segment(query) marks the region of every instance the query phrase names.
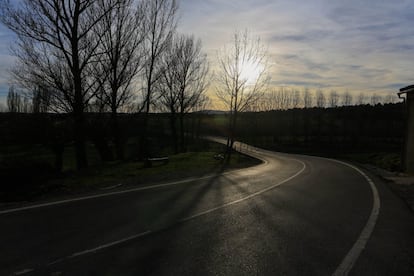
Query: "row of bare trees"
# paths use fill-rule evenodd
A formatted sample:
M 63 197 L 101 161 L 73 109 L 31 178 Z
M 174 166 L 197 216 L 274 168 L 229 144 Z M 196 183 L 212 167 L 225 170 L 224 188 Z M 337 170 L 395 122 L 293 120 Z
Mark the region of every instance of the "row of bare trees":
M 310 108 L 315 107 L 322 108 L 357 105 L 376 105 L 382 103 L 394 103 L 398 102 L 398 98 L 394 95 L 381 96 L 381 95 L 374 93 L 368 97 L 365 93 L 361 93 L 356 96 L 347 91 L 340 93 L 334 90 L 327 92 L 320 89 L 313 91 L 309 89 L 305 88 L 301 90 L 295 88 L 281 87 L 272 90 L 263 94 L 262 97 L 248 107 L 248 111 L 259 111 L 282 110 L 297 108 Z
M 91 111 L 110 112 L 113 140 L 116 147 L 117 158 L 123 159 L 123 142 L 118 120 L 118 113 L 125 110 L 142 112 L 144 117 L 141 133 L 141 144 L 144 151 L 148 148 L 147 144 L 149 112 L 156 106 L 164 105 L 173 115 L 171 117 L 175 127 L 176 114 L 179 114 L 181 136 L 183 136 L 183 117 L 185 113 L 199 105 L 207 86 L 208 66 L 206 57 L 201 50 L 201 43 L 192 36 L 180 35 L 176 33 L 178 4 L 174 0 L 22 0 L 18 6 L 8 0 L 0 0 L 0 14 L 2 22 L 17 34 L 18 39 L 13 51 L 19 61 L 13 71 L 13 78 L 31 93 L 34 111 L 68 112 L 72 114 L 74 123 L 74 138 L 78 170 L 87 167 L 85 127 L 85 113 Z M 174 139 L 177 140 L 177 135 L 174 131 Z

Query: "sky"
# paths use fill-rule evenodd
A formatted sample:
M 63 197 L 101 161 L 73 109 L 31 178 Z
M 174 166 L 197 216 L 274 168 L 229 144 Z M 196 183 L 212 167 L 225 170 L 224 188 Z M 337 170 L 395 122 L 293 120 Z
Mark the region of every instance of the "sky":
M 216 61 L 217 52 L 230 42 L 235 31 L 249 30 L 252 35 L 259 36 L 268 49 L 271 66 L 271 86 L 305 87 L 311 89 L 335 90 L 339 92 L 347 90 L 353 93 L 363 92 L 368 96 L 373 93 L 385 94 L 396 93 L 400 88 L 414 83 L 414 0 L 408 0 L 195 0 L 181 0 L 179 14 L 179 32 L 191 34 L 202 40 L 204 50 L 208 55 L 213 69 Z M 0 101 L 5 99 L 8 90 L 9 76 L 8 72 L 15 60 L 11 55 L 10 48 L 14 40 L 14 35 L 0 24 Z

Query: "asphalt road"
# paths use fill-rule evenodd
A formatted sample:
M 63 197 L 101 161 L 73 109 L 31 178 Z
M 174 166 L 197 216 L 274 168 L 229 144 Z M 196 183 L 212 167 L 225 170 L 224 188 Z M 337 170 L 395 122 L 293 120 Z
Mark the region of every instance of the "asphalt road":
M 89 198 L 60 202 L 20 209 L 0 211 L 0 275 L 227 275 L 373 275 L 414 275 L 414 217 L 407 206 L 389 190 L 380 179 L 348 164 L 322 158 L 276 153 L 252 148 L 245 145 L 236 145 L 243 151 L 262 159 L 264 163 L 250 168 L 195 180 L 113 193 Z

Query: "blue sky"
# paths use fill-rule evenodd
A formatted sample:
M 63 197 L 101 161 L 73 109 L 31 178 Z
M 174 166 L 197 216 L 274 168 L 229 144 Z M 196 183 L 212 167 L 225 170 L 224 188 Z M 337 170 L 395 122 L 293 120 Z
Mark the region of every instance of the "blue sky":
M 180 0 L 180 14 L 179 31 L 192 34 L 202 39 L 204 49 L 209 56 L 213 68 L 217 51 L 224 45 L 230 42 L 233 33 L 237 30 L 247 29 L 252 33 L 261 37 L 263 42 L 268 45 L 272 67 L 272 85 L 306 87 L 313 89 L 322 88 L 326 90 L 334 89 L 340 91 L 347 90 L 357 93 L 393 93 L 403 86 L 414 83 L 414 1 L 398 0 L 277 0 Z M 9 48 L 13 41 L 13 34 L 4 27 L 0 25 L 0 98 L 7 94 L 9 77 L 7 71 L 13 65 L 13 58 L 10 54 Z

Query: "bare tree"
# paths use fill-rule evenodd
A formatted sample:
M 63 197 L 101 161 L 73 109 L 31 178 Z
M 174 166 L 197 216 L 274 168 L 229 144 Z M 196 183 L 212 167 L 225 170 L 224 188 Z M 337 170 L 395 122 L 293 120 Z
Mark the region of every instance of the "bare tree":
M 144 38 L 143 51 L 145 62 L 143 70 L 143 79 L 142 83 L 143 91 L 143 105 L 140 109 L 144 111 L 144 122 L 141 140 L 141 154 L 148 158 L 149 152 L 147 141 L 148 116 L 151 106 L 155 100 L 155 88 L 156 84 L 160 79 L 162 75 L 162 66 L 161 61 L 162 55 L 171 44 L 171 40 L 176 28 L 176 14 L 178 7 L 176 0 L 152 0 L 150 1 L 145 1 L 143 7 L 145 14 L 143 23 L 145 36 Z
M 184 115 L 198 105 L 201 96 L 206 90 L 208 82 L 208 67 L 207 56 L 201 52 L 201 40 L 196 41 L 193 36 L 181 36 L 177 38 L 176 46 L 178 61 L 176 69 L 176 79 L 178 83 L 178 101 L 179 111 L 180 133 L 181 151 L 184 151 L 185 136 L 184 123 Z
M 395 94 L 395 93 L 391 94 L 388 94 L 384 96 L 383 101 L 384 105 L 386 103 L 396 103 L 398 99 L 396 95 Z
M 266 96 L 268 97 L 264 97 L 262 101 L 261 101 L 264 108 L 260 110 L 284 110 L 288 109 L 291 105 L 292 100 L 291 93 L 293 91 L 289 91 L 286 87 L 280 87 L 277 91 L 275 88 L 272 92 Z
M 105 15 L 118 5 L 119 0 L 24 0 L 17 8 L 7 0 L 1 0 L 1 18 L 4 24 L 17 34 L 18 42 L 16 54 L 20 63 L 25 70 L 21 72 L 16 72 L 20 79 L 31 82 L 40 80 L 44 86 L 48 86 L 61 93 L 62 100 L 70 106 L 74 119 L 75 133 L 74 137 L 77 164 L 78 170 L 87 167 L 85 124 L 85 118 L 84 113 L 89 101 L 94 95 L 93 90 L 97 84 L 90 81 L 87 68 L 99 58 L 97 51 L 102 34 L 97 26 Z
M 342 96 L 342 105 L 345 106 L 351 106 L 352 104 L 353 98 L 349 91 L 347 90 Z
M 331 90 L 329 97 L 329 106 L 332 108 L 334 108 L 338 106 L 339 100 L 339 96 L 338 94 L 335 90 Z
M 382 101 L 382 97 L 375 93 L 371 95 L 370 101 L 372 106 L 374 106 L 378 104 Z
M 307 88 L 305 88 L 303 92 L 303 98 L 304 108 L 311 108 L 313 105 L 313 96 L 311 91 Z
M 161 103 L 167 108 L 170 113 L 170 121 L 175 150 L 178 151 L 177 142 L 177 134 L 175 126 L 176 122 L 176 115 L 178 114 L 180 130 L 180 150 L 184 152 L 185 142 L 184 117 L 186 113 L 192 110 L 198 106 L 207 87 L 208 75 L 208 64 L 206 55 L 201 52 L 201 40 L 196 41 L 194 36 L 176 35 L 164 55 L 163 62 L 162 77 L 158 83 L 159 90 L 161 93 Z
M 96 106 L 99 110 L 106 110 L 102 105 L 107 105 L 111 113 L 112 134 L 116 150 L 117 158 L 122 160 L 124 158 L 123 139 L 117 116 L 119 109 L 130 102 L 132 98 L 131 87 L 132 82 L 143 66 L 142 46 L 145 35 L 143 24 L 144 15 L 145 11 L 142 2 L 138 2 L 138 6 L 134 6 L 134 0 L 119 0 L 120 2 L 118 6 L 106 13 L 98 26 L 103 34 L 98 49 L 102 52 L 102 56 L 96 66 L 92 68 L 96 81 L 100 83 L 100 89 L 96 95 L 97 98 L 95 102 Z
M 317 89 L 316 96 L 316 106 L 319 108 L 324 108 L 326 105 L 326 98 L 324 93 L 320 88 L 318 91 Z
M 22 99 L 19 93 L 16 91 L 14 86 L 13 85 L 9 87 L 9 89 L 7 97 L 7 103 L 8 111 L 13 113 L 22 112 Z
M 366 101 L 365 97 L 366 98 L 363 92 L 360 92 L 358 95 L 357 99 L 357 103 L 358 105 L 362 105 L 365 104 L 365 99 Z
M 51 91 L 43 87 L 39 86 L 37 86 L 32 92 L 32 98 L 33 112 L 36 113 L 46 113 L 48 112 L 51 105 Z
M 223 49 L 219 54 L 218 60 L 219 68 L 216 77 L 218 84 L 216 91 L 216 95 L 226 104 L 229 111 L 229 125 L 228 130 L 229 132 L 227 146 L 228 157 L 229 159 L 236 135 L 236 130 L 238 113 L 244 111 L 253 103 L 262 96 L 269 80 L 267 73 L 268 66 L 267 57 L 267 51 L 259 39 L 252 39 L 246 30 L 244 33 L 236 32 L 234 35 L 231 47 Z
M 32 106 L 31 101 L 30 103 L 29 97 L 25 96 L 27 97 L 23 97 L 22 106 L 22 112 L 25 113 L 31 113 L 33 109 Z
M 291 91 L 292 95 L 292 105 L 291 103 L 292 108 L 299 108 L 300 104 L 301 104 L 300 97 L 300 91 L 296 89 Z

